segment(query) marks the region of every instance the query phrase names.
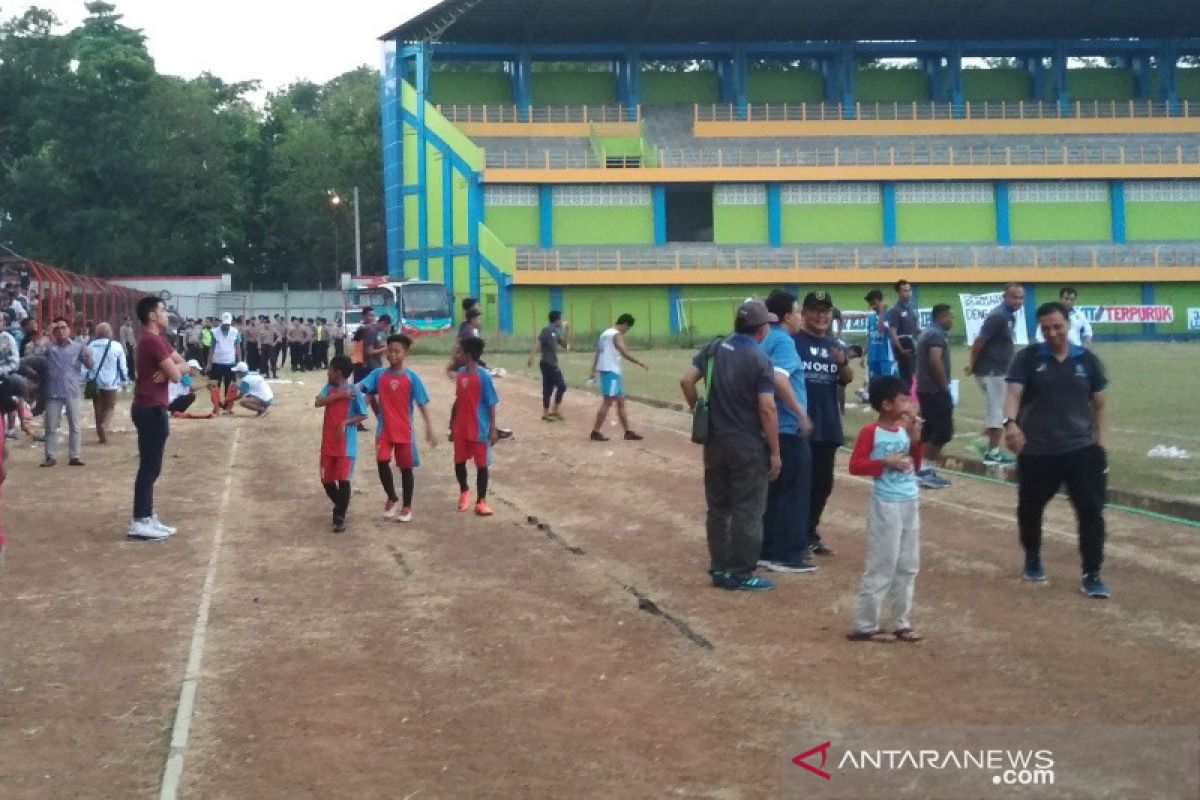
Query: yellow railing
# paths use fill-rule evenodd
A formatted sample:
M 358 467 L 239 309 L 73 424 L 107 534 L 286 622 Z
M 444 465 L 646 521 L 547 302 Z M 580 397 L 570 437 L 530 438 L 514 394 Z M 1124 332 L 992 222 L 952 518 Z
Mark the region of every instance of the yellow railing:
M 1010 120 L 1161 119 L 1200 116 L 1200 105 L 1184 101 L 1173 104 L 1148 100 L 1108 101 L 1093 100 L 1062 103 L 1039 101 L 994 102 L 968 102 L 956 106 L 950 103 L 916 102 L 861 102 L 850 105 L 838 103 L 769 103 L 748 105 L 745 118 L 739 118 L 733 104 L 694 105 L 694 122 L 788 122 L 966 120 Z
M 1040 268 L 1115 268 L 1144 267 L 1163 268 L 1200 266 L 1200 249 L 1195 245 L 1056 246 L 1017 246 L 942 246 L 879 248 L 834 248 L 822 247 L 788 248 L 703 246 L 690 247 L 602 248 L 516 249 L 515 264 L 517 271 L 724 270 L 807 269 L 912 269 L 1029 267 Z
M 533 106 L 523 114 L 523 109 L 515 105 L 443 104 L 436 107 L 451 122 L 472 124 L 476 123 L 535 124 L 560 123 L 619 123 L 640 122 L 642 118 L 641 106 L 629 107 L 621 105 L 573 105 Z

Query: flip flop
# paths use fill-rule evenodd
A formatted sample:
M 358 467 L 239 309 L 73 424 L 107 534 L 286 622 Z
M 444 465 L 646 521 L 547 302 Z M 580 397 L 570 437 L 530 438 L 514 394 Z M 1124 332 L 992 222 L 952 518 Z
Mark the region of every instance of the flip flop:
M 922 641 L 924 637 L 919 634 L 912 628 L 904 628 L 894 631 L 894 637 L 899 641 L 913 643 Z

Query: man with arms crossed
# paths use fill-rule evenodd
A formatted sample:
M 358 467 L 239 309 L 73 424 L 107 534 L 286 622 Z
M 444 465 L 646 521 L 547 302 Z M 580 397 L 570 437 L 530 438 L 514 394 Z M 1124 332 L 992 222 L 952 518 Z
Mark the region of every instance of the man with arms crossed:
M 1082 569 L 1081 594 L 1105 600 L 1111 594 L 1101 578 L 1105 532 L 1104 512 L 1108 467 L 1105 449 L 1107 434 L 1104 391 L 1108 383 L 1102 363 L 1091 352 L 1069 342 L 1067 309 L 1053 301 L 1038 308 L 1037 317 L 1045 342 L 1027 347 L 1014 358 L 1008 373 L 1003 425 L 1007 445 L 1018 454 L 1018 524 L 1025 560 L 1023 579 L 1040 583 L 1046 578 L 1040 555 L 1044 507 L 1064 483 L 1077 520 Z

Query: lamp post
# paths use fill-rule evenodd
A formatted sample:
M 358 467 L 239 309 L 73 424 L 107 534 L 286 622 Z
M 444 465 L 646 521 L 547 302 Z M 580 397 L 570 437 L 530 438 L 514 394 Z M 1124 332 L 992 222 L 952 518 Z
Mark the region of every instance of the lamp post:
M 355 245 L 355 276 L 362 276 L 361 223 L 359 209 L 359 188 L 354 185 L 352 196 L 354 219 Z M 331 205 L 335 208 L 339 208 L 342 201 L 341 196 L 334 189 L 330 189 L 326 191 L 329 196 Z

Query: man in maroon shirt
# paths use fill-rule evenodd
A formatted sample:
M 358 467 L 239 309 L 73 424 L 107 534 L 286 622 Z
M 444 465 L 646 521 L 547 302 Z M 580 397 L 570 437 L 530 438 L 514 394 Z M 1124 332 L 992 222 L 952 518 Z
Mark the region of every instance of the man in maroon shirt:
M 140 540 L 160 540 L 175 533 L 176 529 L 162 523 L 153 510 L 153 488 L 161 470 L 165 444 L 169 434 L 168 382 L 180 381 L 184 362 L 165 336 L 168 323 L 167 309 L 158 297 L 146 296 L 135 307 L 143 330 L 135 348 L 136 377 L 132 411 L 132 419 L 138 434 L 139 466 L 135 482 L 133 518 L 128 529 L 128 538 Z

